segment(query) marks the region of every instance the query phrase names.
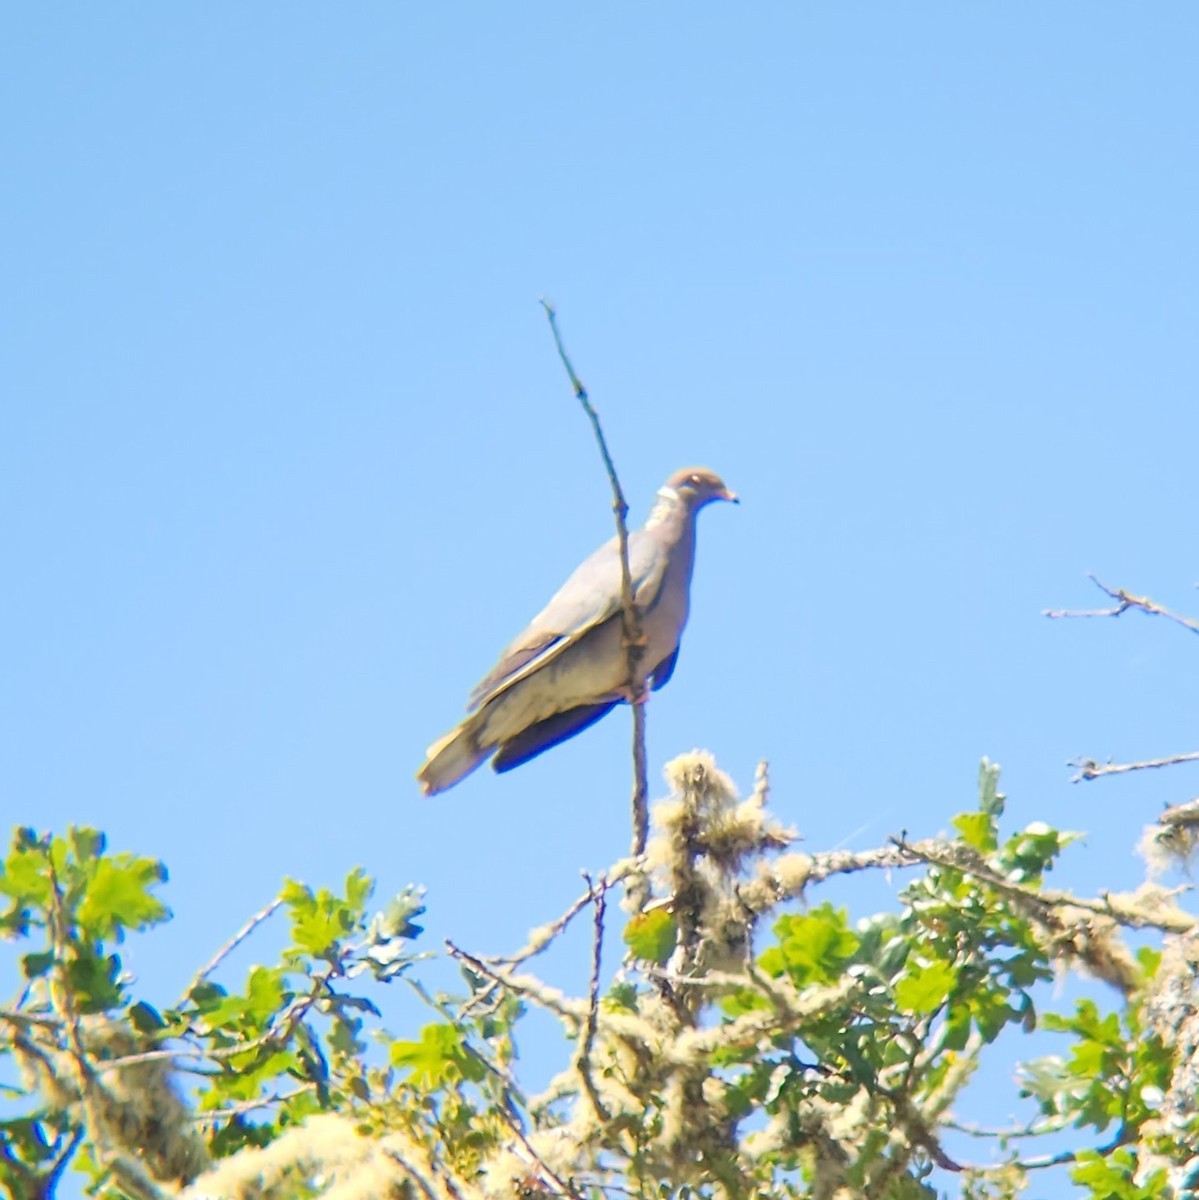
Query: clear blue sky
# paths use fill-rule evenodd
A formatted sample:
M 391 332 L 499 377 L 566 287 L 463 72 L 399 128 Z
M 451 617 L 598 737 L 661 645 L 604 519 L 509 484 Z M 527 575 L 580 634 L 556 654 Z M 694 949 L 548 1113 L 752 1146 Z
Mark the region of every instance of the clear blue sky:
M 1041 609 L 1095 603 L 1085 571 L 1195 611 L 1196 327 L 1199 322 L 1199 9 L 1181 2 L 1136 7 L 1063 1 L 1050 5 L 699 5 L 21 5 L 0 15 L 0 537 L 3 547 L 0 803 L 5 825 L 98 824 L 117 846 L 164 858 L 176 924 L 129 951 L 147 991 L 164 1001 L 287 874 L 322 885 L 361 863 L 390 892 L 413 880 L 429 886 L 429 937 L 500 953 L 579 892 L 578 868 L 600 868 L 628 846 L 627 712 L 508 777 L 481 773 L 437 801 L 422 801 L 412 776 L 426 744 L 456 721 L 469 688 L 578 560 L 611 532 L 605 479 L 535 300 L 549 295 L 605 424 L 638 521 L 667 473 L 695 461 L 717 468 L 745 501 L 703 513 L 692 613 L 676 677 L 649 705 L 650 763 L 702 745 L 747 788 L 759 757 L 771 760 L 777 809 L 818 849 L 935 832 L 972 801 L 979 757 L 1001 762 L 1014 825 L 1038 818 L 1091 832 L 1061 880 L 1083 889 L 1136 883 L 1132 843 L 1160 806 L 1194 794 L 1185 771 L 1072 787 L 1067 758 L 1135 758 L 1194 749 L 1199 705 L 1189 633 L 1149 619 L 1053 624 Z

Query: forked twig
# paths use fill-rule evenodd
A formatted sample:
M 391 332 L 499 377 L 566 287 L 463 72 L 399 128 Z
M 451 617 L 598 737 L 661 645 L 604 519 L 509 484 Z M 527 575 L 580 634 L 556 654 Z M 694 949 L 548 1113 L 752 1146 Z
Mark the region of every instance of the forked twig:
M 1176 614 L 1149 598 L 1133 594 L 1124 589 L 1109 587 L 1093 574 L 1088 574 L 1088 578 L 1103 592 L 1116 602 L 1111 608 L 1084 610 L 1044 610 L 1044 615 L 1052 619 L 1118 617 L 1130 609 L 1138 609 L 1149 614 L 1163 617 L 1199 635 L 1199 621 Z

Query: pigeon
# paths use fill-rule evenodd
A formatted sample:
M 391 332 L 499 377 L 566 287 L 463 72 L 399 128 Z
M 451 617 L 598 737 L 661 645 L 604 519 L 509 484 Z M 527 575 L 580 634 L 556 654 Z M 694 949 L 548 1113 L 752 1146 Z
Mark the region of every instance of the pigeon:
M 713 500 L 738 501 L 716 473 L 699 467 L 677 470 L 659 490 L 645 527 L 629 534 L 628 549 L 631 583 L 644 643 L 636 680 L 631 681 L 622 618 L 621 568 L 618 539 L 612 539 L 583 562 L 524 631 L 504 651 L 498 663 L 470 694 L 466 719 L 430 747 L 417 775 L 426 796 L 451 788 L 491 757 L 496 772 L 508 771 L 590 727 L 621 702 L 639 703 L 669 680 L 676 663 L 681 635 L 687 620 L 698 511 Z

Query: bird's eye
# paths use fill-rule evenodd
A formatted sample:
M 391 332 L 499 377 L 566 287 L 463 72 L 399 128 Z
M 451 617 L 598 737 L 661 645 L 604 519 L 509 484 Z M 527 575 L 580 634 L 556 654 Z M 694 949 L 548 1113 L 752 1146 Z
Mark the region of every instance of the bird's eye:
M 697 485 L 701 483 L 701 477 L 697 474 L 692 474 L 690 478 L 689 482 Z

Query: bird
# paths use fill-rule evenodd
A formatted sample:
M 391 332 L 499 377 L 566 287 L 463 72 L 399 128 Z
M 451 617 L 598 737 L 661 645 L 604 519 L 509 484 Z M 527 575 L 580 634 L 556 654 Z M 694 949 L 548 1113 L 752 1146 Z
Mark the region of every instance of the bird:
M 621 702 L 640 703 L 669 680 L 677 662 L 680 640 L 687 618 L 699 511 L 714 500 L 738 503 L 738 498 L 715 472 L 700 466 L 675 471 L 660 489 L 644 527 L 628 535 L 628 561 L 643 645 L 636 680 L 631 680 L 623 623 L 622 576 L 618 537 L 604 544 L 580 565 L 523 632 L 503 651 L 496 665 L 470 694 L 465 719 L 431 746 L 416 776 L 427 797 L 449 789 L 491 758 L 495 772 L 508 772 L 593 725 Z

